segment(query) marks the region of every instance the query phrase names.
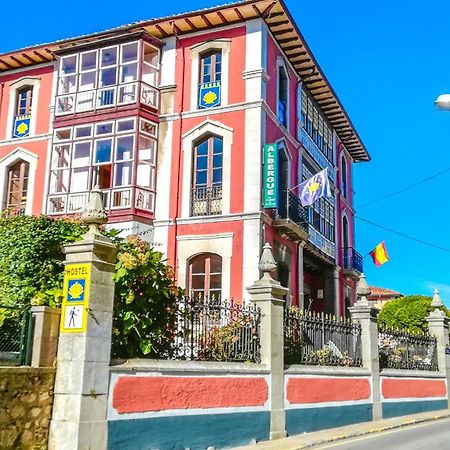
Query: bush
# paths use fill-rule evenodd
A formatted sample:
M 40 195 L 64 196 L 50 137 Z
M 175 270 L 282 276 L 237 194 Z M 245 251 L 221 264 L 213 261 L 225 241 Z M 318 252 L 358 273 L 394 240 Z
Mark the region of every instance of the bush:
M 378 323 L 383 326 L 392 328 L 405 329 L 412 332 L 424 332 L 428 331 L 428 324 L 425 318 L 435 309 L 431 307 L 432 298 L 427 296 L 411 295 L 390 301 L 384 305 L 378 317 Z M 450 317 L 449 311 L 445 306 L 440 309 Z
M 160 354 L 168 345 L 172 328 L 169 326 L 172 320 L 176 298 L 181 293 L 174 283 L 172 269 L 163 263 L 163 255 L 135 235 L 125 239 L 118 237 L 117 231 L 106 233 L 112 238 L 117 248 L 117 261 L 114 279 L 116 284 L 115 289 L 113 328 L 113 356 L 128 357 Z M 78 220 L 68 219 L 54 219 L 47 217 L 16 216 L 0 218 L 0 304 L 25 308 L 33 304 L 58 307 L 62 300 L 64 246 L 80 239 L 88 228 Z M 0 316 L 0 327 L 3 320 Z

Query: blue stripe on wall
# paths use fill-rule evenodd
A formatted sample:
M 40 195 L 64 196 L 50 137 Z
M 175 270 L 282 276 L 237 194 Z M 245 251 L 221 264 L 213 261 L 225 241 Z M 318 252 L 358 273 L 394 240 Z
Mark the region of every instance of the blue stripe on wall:
M 429 411 L 439 410 L 443 409 L 447 409 L 448 405 L 447 400 L 423 400 L 421 401 L 410 401 L 406 402 L 402 401 L 396 402 L 384 402 L 382 405 L 383 418 L 389 418 L 401 416 L 411 414 Z
M 217 449 L 248 444 L 253 440 L 260 441 L 269 439 L 270 412 L 259 412 L 175 416 L 140 419 L 108 421 L 108 450 L 142 450 L 157 449 L 161 450 L 178 449 L 204 450 L 211 446 Z
M 286 427 L 288 435 L 292 435 L 320 430 L 362 422 L 372 421 L 372 404 L 357 404 L 355 405 L 349 405 L 326 407 L 291 409 L 286 410 Z

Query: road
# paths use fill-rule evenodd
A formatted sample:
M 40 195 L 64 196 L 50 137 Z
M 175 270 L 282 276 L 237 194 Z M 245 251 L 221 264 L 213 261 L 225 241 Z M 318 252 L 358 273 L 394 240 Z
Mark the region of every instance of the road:
M 450 419 L 443 419 L 434 421 L 378 433 L 343 441 L 313 447 L 314 450 L 408 450 L 450 450 Z

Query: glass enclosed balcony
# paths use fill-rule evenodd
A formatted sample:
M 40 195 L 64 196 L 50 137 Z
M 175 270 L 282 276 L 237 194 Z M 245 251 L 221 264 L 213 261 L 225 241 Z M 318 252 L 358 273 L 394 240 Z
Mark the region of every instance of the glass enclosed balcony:
M 82 52 L 61 57 L 59 62 L 58 87 L 55 109 L 55 116 L 61 116 L 89 112 L 96 112 L 103 109 L 135 104 L 138 106 L 158 110 L 159 106 L 159 92 L 157 88 L 159 77 L 159 49 L 142 41 L 138 41 Z

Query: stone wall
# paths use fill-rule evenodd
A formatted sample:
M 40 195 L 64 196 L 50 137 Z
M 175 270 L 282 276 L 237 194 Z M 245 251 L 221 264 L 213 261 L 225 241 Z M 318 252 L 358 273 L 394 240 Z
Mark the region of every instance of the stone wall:
M 52 408 L 55 373 L 55 369 L 51 368 L 5 367 L 0 367 L 0 450 L 14 449 L 35 450 L 46 449 Z

